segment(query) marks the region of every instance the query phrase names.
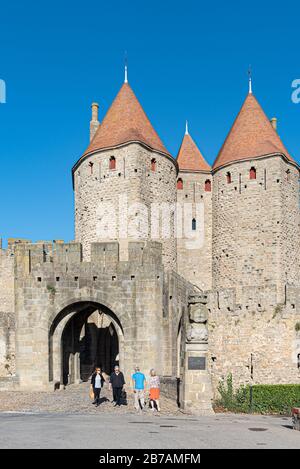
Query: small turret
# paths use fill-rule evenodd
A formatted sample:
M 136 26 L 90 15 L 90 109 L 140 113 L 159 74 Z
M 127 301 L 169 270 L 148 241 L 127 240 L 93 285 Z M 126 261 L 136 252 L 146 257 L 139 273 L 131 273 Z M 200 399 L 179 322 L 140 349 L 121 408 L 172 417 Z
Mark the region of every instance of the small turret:
M 211 204 L 211 168 L 204 158 L 189 132 L 188 123 L 186 122 L 185 134 L 178 154 L 177 161 L 179 168 L 179 172 L 177 182 L 177 201 L 182 210 L 182 234 L 177 241 L 178 272 L 185 278 L 203 290 L 210 290 L 212 281 L 211 260 L 211 225 L 212 221 Z

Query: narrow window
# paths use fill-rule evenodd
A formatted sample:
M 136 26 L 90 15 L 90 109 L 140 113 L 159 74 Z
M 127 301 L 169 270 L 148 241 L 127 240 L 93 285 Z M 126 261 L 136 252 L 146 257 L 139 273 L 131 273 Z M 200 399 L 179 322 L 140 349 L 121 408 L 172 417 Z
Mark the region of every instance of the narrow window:
M 93 173 L 93 168 L 94 164 L 91 162 L 89 162 L 90 172 L 91 176 Z
M 264 173 L 264 188 L 266 191 L 267 187 L 267 171 L 265 168 Z
M 228 171 L 226 175 L 227 183 L 227 184 L 231 184 L 232 180 L 231 173 L 229 172 Z
M 250 176 L 250 180 L 252 180 L 256 179 L 256 169 L 255 167 L 251 167 L 249 175 Z
M 151 171 L 155 172 L 156 170 L 156 160 L 154 157 L 151 161 Z
M 196 231 L 196 221 L 195 217 L 192 221 L 192 230 L 195 231 Z
M 289 169 L 286 171 L 287 182 L 288 181 L 290 181 L 290 175 L 291 173 Z
M 179 190 L 183 190 L 183 181 L 180 177 L 177 181 L 177 189 Z
M 205 181 L 205 192 L 211 192 L 211 179 L 210 181 L 209 179 Z
M 116 160 L 114 156 L 111 156 L 109 162 L 109 169 L 111 170 L 115 170 L 116 168 Z

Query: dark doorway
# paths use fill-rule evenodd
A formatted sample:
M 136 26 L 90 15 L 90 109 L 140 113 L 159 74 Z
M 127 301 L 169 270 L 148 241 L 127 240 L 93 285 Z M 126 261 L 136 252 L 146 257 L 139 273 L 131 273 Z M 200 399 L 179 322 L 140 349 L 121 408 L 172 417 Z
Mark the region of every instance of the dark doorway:
M 112 371 L 114 366 L 119 363 L 119 342 L 117 332 L 113 322 L 111 318 L 101 310 L 88 308 L 87 310 L 75 315 L 67 324 L 62 335 L 62 369 L 63 384 L 65 385 L 80 381 L 87 381 L 91 375 L 95 367 L 99 365 L 108 376 Z

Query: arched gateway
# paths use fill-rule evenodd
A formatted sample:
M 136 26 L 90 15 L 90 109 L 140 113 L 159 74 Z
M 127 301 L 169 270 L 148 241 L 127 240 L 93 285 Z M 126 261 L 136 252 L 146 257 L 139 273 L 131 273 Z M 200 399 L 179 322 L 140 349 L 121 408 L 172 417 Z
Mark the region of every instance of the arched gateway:
M 165 379 L 168 387 L 175 387 L 176 383 L 173 378 L 177 371 L 177 325 L 180 317 L 187 306 L 188 286 L 180 277 L 171 272 L 166 272 L 162 264 L 161 244 L 154 242 L 130 242 L 128 248 L 128 260 L 120 261 L 118 242 L 92 243 L 90 261 L 82 260 L 82 246 L 78 243 L 19 243 L 15 248 L 16 293 L 17 337 L 16 371 L 19 386 L 23 389 L 53 389 L 56 383 L 71 384 L 87 379 L 95 365 L 100 365 L 108 375 L 115 364 L 119 362 L 128 384 L 134 367 L 138 364 L 147 374 L 152 367 Z
M 114 312 L 104 305 L 93 301 L 79 301 L 66 306 L 55 318 L 51 325 L 49 333 L 49 381 L 54 383 L 58 382 L 65 385 L 87 380 L 90 376 L 95 366 L 100 366 L 105 373 L 110 374 L 116 364 L 122 366 L 124 347 L 123 348 L 124 339 L 123 330 L 120 321 Z

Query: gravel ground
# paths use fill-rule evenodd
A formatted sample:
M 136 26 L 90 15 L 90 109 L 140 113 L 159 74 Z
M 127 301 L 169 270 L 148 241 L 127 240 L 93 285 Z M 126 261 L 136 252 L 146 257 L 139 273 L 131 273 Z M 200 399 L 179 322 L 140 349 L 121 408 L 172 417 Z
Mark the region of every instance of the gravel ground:
M 129 413 L 136 412 L 133 405 L 133 395 L 131 391 L 127 391 L 128 401 L 127 406 L 115 407 L 112 404 L 112 394 L 108 389 L 106 384 L 101 393 L 101 405 L 96 408 L 92 403 L 89 397 L 89 383 L 81 383 L 81 384 L 69 386 L 65 389 L 49 392 L 23 392 L 19 391 L 11 392 L 0 391 L 0 412 L 36 412 L 81 413 L 95 414 L 100 412 L 109 413 Z M 161 411 L 160 415 L 182 415 L 182 411 L 177 407 L 176 403 L 162 396 L 161 401 Z M 147 405 L 144 412 L 148 413 L 152 412 Z

